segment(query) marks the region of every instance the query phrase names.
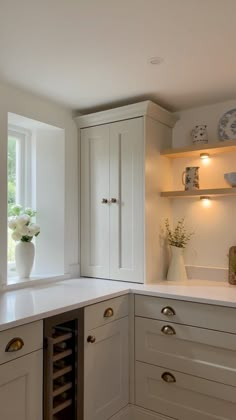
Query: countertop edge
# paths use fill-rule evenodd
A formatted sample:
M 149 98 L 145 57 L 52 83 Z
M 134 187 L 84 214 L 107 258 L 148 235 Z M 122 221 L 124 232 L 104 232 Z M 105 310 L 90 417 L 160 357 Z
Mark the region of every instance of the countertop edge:
M 3 331 L 50 317 L 59 314 L 91 305 L 127 294 L 133 294 L 163 298 L 186 301 L 196 303 L 212 305 L 229 308 L 236 308 L 236 295 L 232 294 L 232 289 L 236 293 L 236 288 L 226 284 L 219 284 L 213 285 L 208 282 L 206 285 L 189 283 L 188 285 L 175 283 L 169 284 L 162 282 L 151 285 L 144 285 L 118 282 L 114 283 L 113 281 L 107 280 L 93 279 L 92 283 L 87 283 L 90 279 L 79 278 L 81 279 L 70 279 L 69 282 L 76 282 L 71 284 L 60 282 L 55 283 L 58 286 L 64 286 L 66 290 L 68 285 L 67 301 L 70 301 L 71 292 L 69 285 L 78 287 L 78 291 L 87 292 L 84 298 L 80 296 L 77 302 L 70 303 L 56 307 L 52 309 L 41 309 L 40 307 L 40 298 L 39 294 L 42 289 L 36 287 L 31 289 L 23 289 L 36 295 L 35 299 L 39 301 L 38 305 L 40 310 L 36 307 L 35 313 L 30 314 L 29 308 L 29 314 L 19 315 L 15 315 L 14 311 L 9 316 L 9 321 L 5 321 L 4 316 L 2 316 L 2 323 L 0 313 L 0 331 Z M 21 307 L 19 311 L 24 312 L 22 302 L 19 300 Z M 6 297 L 5 308 L 8 309 L 7 302 L 8 297 Z M 91 289 L 91 299 L 87 296 Z M 117 288 L 119 289 L 110 291 L 109 288 Z M 9 303 L 12 296 L 13 295 L 9 295 Z M 6 293 L 15 293 L 13 292 L 3 292 Z M 4 309 L 1 310 L 4 315 Z M 68 280 L 63 281 L 68 283 Z M 50 307 L 50 300 L 48 306 Z

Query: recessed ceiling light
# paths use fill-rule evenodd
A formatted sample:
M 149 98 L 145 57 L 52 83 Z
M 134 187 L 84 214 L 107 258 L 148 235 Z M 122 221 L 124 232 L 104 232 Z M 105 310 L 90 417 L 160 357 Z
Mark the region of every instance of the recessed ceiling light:
M 163 58 L 161 57 L 151 57 L 150 59 L 149 57 L 148 63 L 154 65 L 159 65 L 163 62 Z

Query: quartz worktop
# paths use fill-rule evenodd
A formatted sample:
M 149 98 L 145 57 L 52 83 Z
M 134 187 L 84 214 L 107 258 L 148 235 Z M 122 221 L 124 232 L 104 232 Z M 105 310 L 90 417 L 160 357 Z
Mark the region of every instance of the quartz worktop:
M 89 305 L 125 294 L 131 293 L 162 297 L 230 307 L 236 307 L 236 286 L 231 286 L 225 282 L 201 281 L 190 280 L 184 283 L 163 281 L 152 285 L 143 285 L 116 281 L 86 278 L 79 278 L 60 281 L 18 290 L 5 291 L 0 294 L 0 331 L 71 310 Z

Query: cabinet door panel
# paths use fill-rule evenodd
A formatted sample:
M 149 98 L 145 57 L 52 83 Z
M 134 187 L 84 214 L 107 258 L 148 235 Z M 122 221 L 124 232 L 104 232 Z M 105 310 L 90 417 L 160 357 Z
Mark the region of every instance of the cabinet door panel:
M 109 278 L 109 203 L 102 203 L 103 198 L 109 200 L 109 125 L 104 125 L 81 130 L 81 274 L 87 276 Z
M 0 416 L 1 420 L 11 420 L 15 419 L 22 420 L 42 420 L 42 351 L 38 351 L 22 357 L 0 366 Z
M 85 344 L 84 395 L 84 420 L 107 420 L 128 404 L 129 398 L 129 374 L 128 361 L 129 357 L 128 348 L 128 317 L 124 318 L 101 327 L 89 331 L 88 335 L 95 336 L 96 340 L 95 343 L 88 343 L 86 333 Z
M 117 199 L 117 203 L 110 203 L 110 278 L 113 279 L 139 282 L 143 282 L 144 272 L 143 261 L 144 257 L 143 206 L 143 196 L 144 192 L 143 179 L 144 144 L 143 137 L 143 118 L 134 119 L 110 124 L 110 197 Z

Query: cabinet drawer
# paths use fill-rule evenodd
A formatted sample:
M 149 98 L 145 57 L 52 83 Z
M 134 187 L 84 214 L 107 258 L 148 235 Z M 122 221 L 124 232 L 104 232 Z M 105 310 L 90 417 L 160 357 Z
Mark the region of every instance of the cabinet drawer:
M 236 340 L 236 335 L 178 324 L 170 323 L 166 323 L 161 321 L 137 317 L 135 319 L 135 337 L 136 359 L 137 360 L 156 365 L 163 366 L 196 376 L 231 385 L 236 387 L 236 367 L 235 362 Z
M 188 375 L 164 368 L 145 364 L 146 363 L 136 362 L 136 404 L 148 409 L 170 416 L 179 418 L 182 420 L 200 420 L 210 419 L 235 420 L 236 404 L 236 388 L 226 385 Z M 165 382 L 162 378 L 165 373 L 167 380 L 175 380 L 175 382 Z
M 236 324 L 235 320 L 236 314 L 236 309 L 206 304 L 202 304 L 171 299 L 152 297 L 149 296 L 135 295 L 135 315 L 143 317 L 156 319 L 170 322 L 183 324 L 232 333 L 236 334 Z M 166 311 L 163 310 L 167 307 Z M 170 315 L 172 311 L 173 315 Z M 162 312 L 166 312 L 166 314 Z
M 127 316 L 129 312 L 129 299 L 128 295 L 124 295 L 126 296 L 122 296 L 104 301 L 87 307 L 85 309 L 85 331 L 95 328 L 99 326 L 105 325 L 110 322 L 121 318 Z
M 4 363 L 37 350 L 43 348 L 43 323 L 44 322 L 40 321 L 35 322 L 0 332 L 0 364 Z M 6 351 L 8 346 L 12 342 L 14 344 Z M 13 341 L 17 338 L 17 342 Z M 22 346 L 23 347 L 19 349 L 17 348 Z M 10 351 L 11 349 L 16 351 Z

